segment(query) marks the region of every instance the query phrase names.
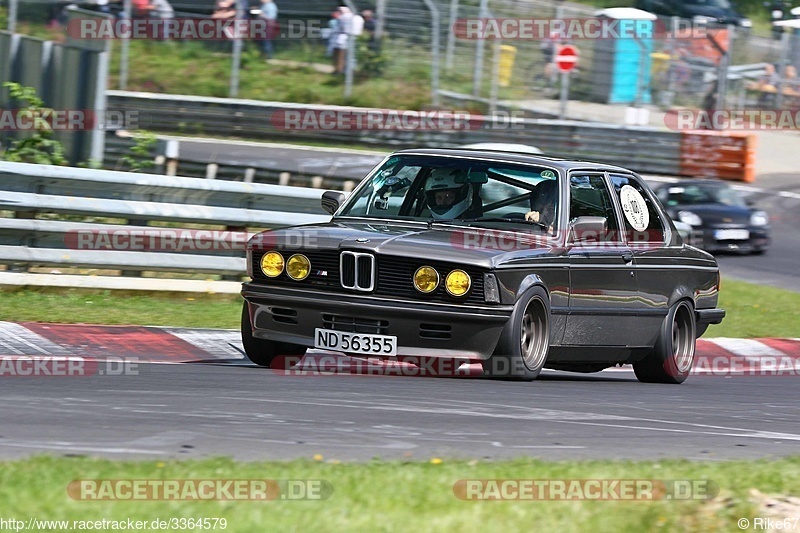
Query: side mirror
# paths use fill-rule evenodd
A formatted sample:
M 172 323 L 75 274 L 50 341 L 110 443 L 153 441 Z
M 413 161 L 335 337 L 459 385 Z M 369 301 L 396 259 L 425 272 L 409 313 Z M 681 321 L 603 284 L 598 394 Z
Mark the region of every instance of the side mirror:
M 598 241 L 604 239 L 607 233 L 607 219 L 604 217 L 588 216 L 580 216 L 570 223 L 570 237 L 573 242 Z
M 333 215 L 346 199 L 346 195 L 342 192 L 338 191 L 325 191 L 321 198 L 321 205 L 324 210 L 330 214 Z

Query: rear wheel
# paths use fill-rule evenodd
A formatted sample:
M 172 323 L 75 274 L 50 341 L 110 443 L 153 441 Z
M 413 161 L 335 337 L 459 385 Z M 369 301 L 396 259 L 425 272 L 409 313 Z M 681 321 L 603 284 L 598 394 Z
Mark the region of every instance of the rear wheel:
M 549 350 L 550 326 L 550 309 L 548 295 L 542 287 L 536 286 L 528 290 L 525 296 L 517 303 L 508 324 L 504 328 L 496 350 L 490 358 L 482 363 L 485 377 L 511 380 L 532 381 L 539 375 L 546 361 Z
M 643 360 L 633 364 L 635 374 L 640 382 L 655 383 L 666 383 L 679 384 L 685 381 L 691 370 L 694 359 L 697 329 L 692 305 L 684 299 L 673 306 L 665 319 L 653 350 Z
M 241 324 L 241 337 L 244 350 L 249 360 L 255 364 L 261 366 L 270 367 L 276 359 L 281 356 L 303 356 L 308 348 L 303 346 L 273 341 L 254 337 L 252 331 L 252 326 L 249 314 L 247 302 L 244 302 L 242 311 Z

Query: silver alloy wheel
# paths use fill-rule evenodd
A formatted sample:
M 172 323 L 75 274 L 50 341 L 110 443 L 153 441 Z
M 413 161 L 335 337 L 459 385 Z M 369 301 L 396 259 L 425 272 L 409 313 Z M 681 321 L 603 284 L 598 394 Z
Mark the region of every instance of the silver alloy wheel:
M 532 370 L 539 369 L 544 363 L 549 349 L 549 322 L 547 318 L 547 309 L 540 297 L 534 297 L 528 304 L 521 324 L 520 341 L 521 352 L 525 365 Z
M 679 373 L 686 373 L 690 371 L 693 363 L 695 350 L 695 322 L 693 319 L 691 309 L 686 303 L 682 303 L 676 310 L 673 320 L 672 327 L 672 355 L 676 368 Z

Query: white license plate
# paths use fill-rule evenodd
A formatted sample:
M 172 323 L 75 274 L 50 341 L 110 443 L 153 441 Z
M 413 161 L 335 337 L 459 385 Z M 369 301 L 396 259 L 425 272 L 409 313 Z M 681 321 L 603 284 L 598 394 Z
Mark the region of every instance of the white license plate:
M 393 356 L 397 354 L 397 341 L 396 336 L 389 336 L 372 334 L 352 333 L 319 328 L 315 328 L 314 344 L 315 348 L 361 354 Z
M 725 229 L 721 230 L 715 230 L 715 238 L 718 240 L 746 240 L 750 238 L 749 231 L 744 229 Z

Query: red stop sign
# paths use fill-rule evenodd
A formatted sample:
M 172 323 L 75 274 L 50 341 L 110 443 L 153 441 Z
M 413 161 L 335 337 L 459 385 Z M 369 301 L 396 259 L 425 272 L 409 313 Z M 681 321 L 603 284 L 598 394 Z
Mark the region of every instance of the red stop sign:
M 560 72 L 569 72 L 577 65 L 578 59 L 578 49 L 571 45 L 564 45 L 558 52 L 554 60 Z

